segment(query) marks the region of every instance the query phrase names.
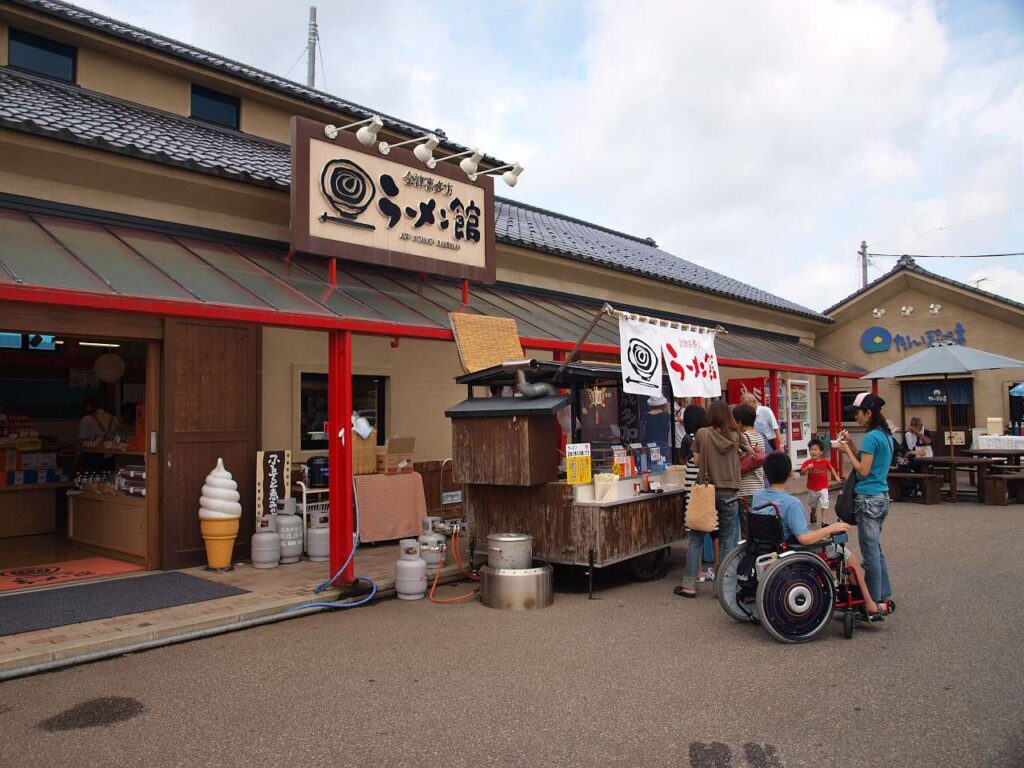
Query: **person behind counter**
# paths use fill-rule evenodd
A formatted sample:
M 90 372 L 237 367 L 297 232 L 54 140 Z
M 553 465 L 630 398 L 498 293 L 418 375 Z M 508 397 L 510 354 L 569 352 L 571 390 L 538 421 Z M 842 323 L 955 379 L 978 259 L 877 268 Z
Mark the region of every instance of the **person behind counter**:
M 117 432 L 120 423 L 116 416 L 106 411 L 102 405 L 94 398 L 90 398 L 83 403 L 83 415 L 80 420 L 78 431 L 78 448 L 75 459 L 75 470 L 96 471 L 113 469 L 112 454 L 84 454 L 83 450 L 85 442 L 100 439 L 111 437 Z
M 742 438 L 742 433 L 733 416 L 729 405 L 722 400 L 713 401 L 708 410 L 708 425 L 697 431 L 694 442 L 698 467 L 715 487 L 715 502 L 718 515 L 719 542 L 725 542 L 727 546 L 734 538 L 738 515 L 738 490 L 740 486 L 740 455 L 751 452 Z M 699 531 L 688 531 L 689 542 L 685 573 L 682 584 L 674 589 L 675 595 L 694 599 L 697 595 L 698 573 L 701 563 L 704 538 L 704 533 Z M 713 573 L 717 571 L 719 559 L 716 555 Z

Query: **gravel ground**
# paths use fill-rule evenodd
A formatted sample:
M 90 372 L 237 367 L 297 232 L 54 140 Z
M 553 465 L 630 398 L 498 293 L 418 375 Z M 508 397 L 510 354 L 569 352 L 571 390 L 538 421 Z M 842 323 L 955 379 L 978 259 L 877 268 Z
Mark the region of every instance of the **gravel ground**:
M 690 766 L 694 768 L 832 766 L 1024 766 L 1024 673 L 1018 660 L 1024 603 L 1024 561 L 1018 543 L 1021 507 L 962 506 L 896 505 L 883 535 L 900 610 L 881 625 L 859 626 L 852 641 L 843 640 L 839 622 L 812 644 L 793 646 L 774 642 L 763 629 L 731 622 L 704 587 L 699 600 L 682 600 L 670 592 L 680 575 L 682 551 L 675 552 L 667 579 L 634 584 L 612 570 L 599 573 L 599 600 L 587 600 L 584 579 L 569 575 L 558 581 L 555 605 L 542 611 L 519 613 L 490 610 L 474 602 L 445 606 L 389 600 L 342 615 L 321 615 L 0 684 L 0 762 L 4 767 L 73 765 L 222 766 L 299 764 L 313 766 Z M 449 597 L 467 589 L 462 583 L 439 590 Z

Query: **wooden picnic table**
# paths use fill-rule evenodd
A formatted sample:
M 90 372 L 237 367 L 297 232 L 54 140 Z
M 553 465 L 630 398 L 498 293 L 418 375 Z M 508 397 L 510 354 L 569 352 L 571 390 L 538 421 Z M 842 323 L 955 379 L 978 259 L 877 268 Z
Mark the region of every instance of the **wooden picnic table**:
M 1024 449 L 968 449 L 964 452 L 975 457 L 988 457 L 1001 459 L 1005 459 L 1009 465 L 1020 466 L 1021 462 L 1021 457 L 1024 456 Z
M 938 456 L 934 457 L 918 457 L 916 462 L 925 467 L 939 467 L 949 469 L 949 484 L 950 502 L 958 503 L 958 470 L 965 470 L 977 472 L 977 489 L 979 502 L 983 502 L 984 486 L 983 480 L 993 466 L 1004 465 L 1004 459 L 998 458 L 970 457 L 966 456 Z

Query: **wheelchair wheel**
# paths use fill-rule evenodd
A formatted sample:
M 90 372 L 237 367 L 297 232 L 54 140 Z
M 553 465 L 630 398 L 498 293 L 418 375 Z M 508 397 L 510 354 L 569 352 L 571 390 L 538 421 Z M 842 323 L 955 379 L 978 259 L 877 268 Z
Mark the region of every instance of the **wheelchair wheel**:
M 740 601 L 738 597 L 739 586 L 737 580 L 737 568 L 746 547 L 742 545 L 729 552 L 721 562 L 714 584 L 714 594 L 727 614 L 736 621 L 744 623 L 757 621 L 755 606 L 755 601 L 751 599 Z
M 850 610 L 843 613 L 843 633 L 845 639 L 850 639 L 853 637 L 855 622 L 855 616 Z
M 756 600 L 759 617 L 771 635 L 782 642 L 797 643 L 810 641 L 822 633 L 828 625 L 835 609 L 835 590 L 832 575 L 827 565 L 818 556 L 808 553 L 799 552 L 780 558 L 778 564 L 768 571 L 758 586 Z

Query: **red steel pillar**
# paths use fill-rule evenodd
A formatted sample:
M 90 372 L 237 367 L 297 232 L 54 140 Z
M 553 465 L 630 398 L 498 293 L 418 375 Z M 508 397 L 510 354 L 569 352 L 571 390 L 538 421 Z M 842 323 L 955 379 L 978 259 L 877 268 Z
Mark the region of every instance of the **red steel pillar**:
M 350 331 L 329 331 L 328 408 L 330 535 L 330 573 L 333 577 L 349 557 L 353 548 L 354 515 L 353 506 L 351 423 L 352 401 L 351 371 L 352 339 Z M 351 562 L 336 584 L 340 585 L 351 584 L 354 580 L 354 568 Z
M 871 389 L 873 395 L 878 396 L 879 392 L 879 380 L 875 378 L 872 382 L 872 391 Z
M 770 400 L 768 404 L 778 422 L 779 417 L 780 387 L 779 374 L 777 370 L 768 370 Z M 783 436 L 777 439 L 777 451 L 785 451 L 784 445 L 786 436 L 781 428 L 781 423 L 779 433 Z

